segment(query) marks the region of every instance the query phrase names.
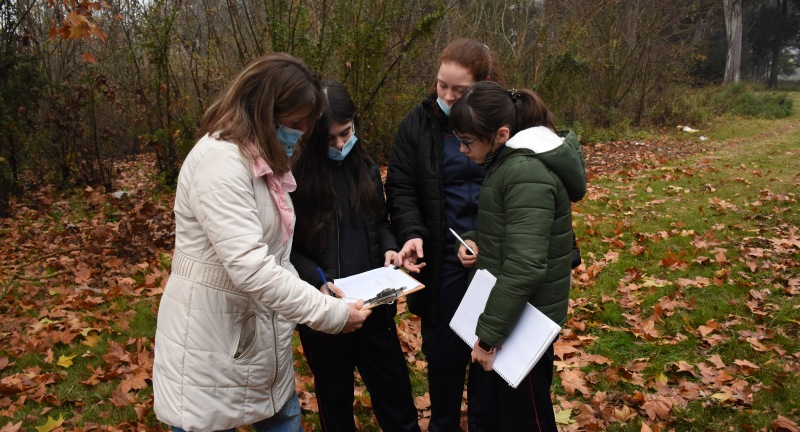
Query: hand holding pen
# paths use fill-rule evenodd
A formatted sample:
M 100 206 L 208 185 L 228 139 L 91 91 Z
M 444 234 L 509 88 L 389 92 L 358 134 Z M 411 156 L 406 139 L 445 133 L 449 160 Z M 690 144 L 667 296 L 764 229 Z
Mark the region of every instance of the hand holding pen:
M 327 294 L 333 297 L 338 298 L 343 298 L 344 296 L 343 292 L 332 283 L 328 282 L 321 268 L 317 267 L 318 273 L 323 283 L 324 284 L 320 287 L 320 291 L 324 294 Z
M 360 300 L 356 303 L 348 303 L 349 312 L 347 321 L 341 331 L 343 333 L 350 333 L 362 327 L 363 323 L 371 313 L 371 310 L 362 308 L 364 304 L 364 300 Z M 344 293 L 333 284 L 328 282 L 321 268 L 317 267 L 318 273 L 323 283 L 319 290 L 324 294 L 328 294 L 335 298 L 344 298 Z
M 451 227 L 450 230 L 455 237 L 461 244 L 459 247 L 457 256 L 462 264 L 466 268 L 472 268 L 476 264 L 478 255 L 478 245 L 471 239 L 463 240 Z

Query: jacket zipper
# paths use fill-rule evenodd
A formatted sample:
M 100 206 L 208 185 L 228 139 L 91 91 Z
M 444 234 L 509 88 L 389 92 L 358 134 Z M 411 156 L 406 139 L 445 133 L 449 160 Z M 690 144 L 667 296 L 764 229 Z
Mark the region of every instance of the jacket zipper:
M 337 210 L 336 222 L 337 248 L 337 257 L 336 263 L 337 277 L 341 277 L 341 264 L 340 260 L 341 252 L 340 231 L 340 227 L 338 217 L 338 208 Z
M 470 227 L 467 228 L 472 231 L 477 225 L 477 203 L 473 199 L 472 187 L 473 185 L 471 174 L 471 167 L 469 158 L 467 156 L 466 165 L 466 179 L 468 186 L 468 197 L 471 217 L 470 218 Z
M 274 363 L 276 367 L 275 368 L 272 385 L 270 386 L 271 392 L 274 388 L 275 383 L 277 383 L 278 376 L 279 370 L 279 357 L 278 350 L 279 352 L 278 337 L 278 331 L 276 323 L 277 312 L 273 311 L 271 321 L 272 321 L 273 335 L 274 355 L 275 359 Z M 278 264 L 282 267 L 282 258 L 278 258 Z M 274 394 L 272 399 L 274 404 Z
M 252 319 L 256 319 L 257 320 L 255 311 L 254 311 L 247 314 L 243 320 L 242 329 L 240 332 L 233 358 L 237 360 L 250 350 L 255 342 L 256 335 L 253 334 L 253 340 L 249 341 L 247 340 L 251 335 L 243 333 L 248 329 L 245 328 L 247 323 Z M 256 330 L 255 329 L 258 323 L 254 324 L 253 332 L 254 334 Z

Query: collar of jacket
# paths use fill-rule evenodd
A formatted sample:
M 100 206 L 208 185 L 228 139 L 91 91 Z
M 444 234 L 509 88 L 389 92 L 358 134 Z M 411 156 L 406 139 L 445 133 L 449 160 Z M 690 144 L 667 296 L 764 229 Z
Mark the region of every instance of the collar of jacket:
M 442 128 L 449 124 L 449 117 L 444 114 L 438 106 L 436 102 L 437 97 L 436 93 L 432 93 L 425 99 L 421 103 L 427 115 L 434 121 Z
M 487 175 L 491 174 L 498 166 L 502 164 L 505 159 L 514 154 L 517 153 L 516 149 L 510 149 L 507 145 L 503 145 L 499 151 L 494 161 L 491 165 L 487 170 Z

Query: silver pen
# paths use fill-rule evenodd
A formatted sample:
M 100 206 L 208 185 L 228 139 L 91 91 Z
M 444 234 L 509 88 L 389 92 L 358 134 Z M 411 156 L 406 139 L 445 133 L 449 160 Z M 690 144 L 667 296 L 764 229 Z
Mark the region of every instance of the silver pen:
M 468 251 L 471 255 L 476 255 L 475 251 L 451 228 L 449 228 L 450 230 L 458 241 L 465 246 Z

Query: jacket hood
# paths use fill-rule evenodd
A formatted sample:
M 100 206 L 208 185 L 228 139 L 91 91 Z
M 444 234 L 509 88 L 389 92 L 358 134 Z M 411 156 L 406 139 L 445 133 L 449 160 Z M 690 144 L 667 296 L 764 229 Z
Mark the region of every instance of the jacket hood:
M 505 145 L 511 149 L 523 149 L 531 152 L 561 179 L 566 188 L 572 202 L 576 202 L 583 198 L 586 192 L 586 180 L 585 163 L 577 137 L 573 132 L 569 131 L 561 135 L 557 134 L 547 127 L 540 126 L 523 130 L 515 134 Z

